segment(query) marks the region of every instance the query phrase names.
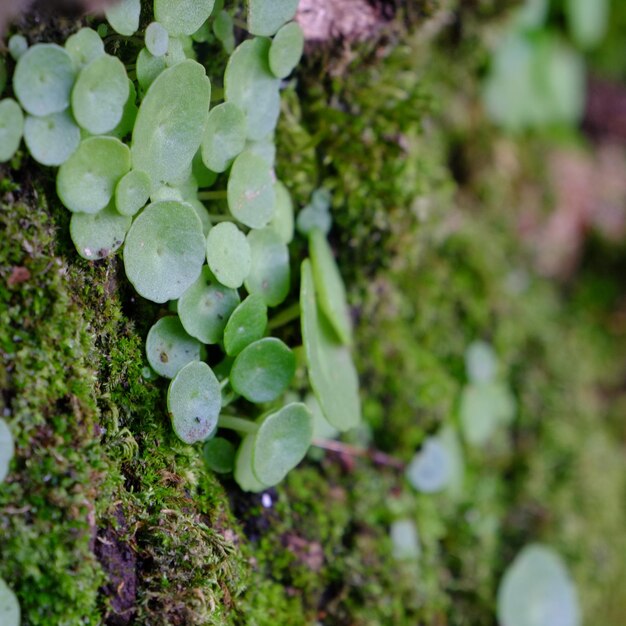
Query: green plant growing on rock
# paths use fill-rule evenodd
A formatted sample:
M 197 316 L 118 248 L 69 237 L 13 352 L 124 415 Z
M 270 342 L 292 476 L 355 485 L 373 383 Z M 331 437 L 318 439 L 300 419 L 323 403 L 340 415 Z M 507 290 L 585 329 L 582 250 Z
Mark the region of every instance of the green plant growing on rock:
M 71 211 L 70 234 L 80 256 L 91 261 L 107 258 L 121 248 L 126 275 L 140 296 L 176 311 L 158 320 L 147 334 L 146 356 L 153 371 L 170 380 L 166 403 L 175 434 L 187 444 L 205 443 L 204 456 L 207 466 L 219 472 L 232 471 L 242 488 L 257 491 L 276 484 L 302 460 L 312 442 L 314 417 L 306 404 L 285 398 L 300 364 L 293 349 L 267 331 L 296 320 L 301 310 L 305 361 L 311 385 L 324 418 L 339 431 L 355 427 L 360 419 L 357 373 L 350 357 L 351 323 L 343 283 L 326 239 L 330 217 L 312 220 L 306 232 L 312 260 L 303 262 L 300 298 L 269 322 L 267 311 L 288 301 L 292 285 L 289 245 L 294 235 L 294 211 L 289 192 L 274 174 L 274 132 L 279 117 L 281 81 L 295 69 L 303 50 L 303 34 L 293 19 L 298 0 L 253 0 L 249 3 L 248 30 L 255 36 L 234 47 L 232 16 L 211 0 L 154 0 L 154 19 L 137 38 L 141 17 L 139 0 L 124 0 L 106 11 L 110 26 L 130 46 L 137 46 L 134 72 L 105 50 L 99 31 L 84 28 L 69 38 L 64 46 L 14 39 L 16 66 L 12 87 L 19 103 L 9 98 L 0 102 L 1 161 L 9 161 L 17 151 L 23 134 L 30 155 L 42 165 L 59 167 L 55 184 L 62 203 Z M 223 76 L 223 101 L 214 105 L 212 82 L 197 57 L 194 41 L 206 41 L 213 30 L 231 54 Z M 243 437 L 237 450 L 230 437 L 213 439 L 218 429 L 234 431 Z M 260 418 L 240 401 L 259 406 Z M 219 179 L 222 190 L 210 189 Z

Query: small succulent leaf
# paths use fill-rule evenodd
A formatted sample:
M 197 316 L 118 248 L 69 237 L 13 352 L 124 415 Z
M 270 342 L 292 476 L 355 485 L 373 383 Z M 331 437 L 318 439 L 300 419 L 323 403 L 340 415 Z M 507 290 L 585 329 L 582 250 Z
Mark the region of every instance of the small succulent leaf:
M 496 376 L 498 364 L 497 357 L 491 345 L 483 341 L 474 341 L 468 347 L 465 354 L 465 363 L 468 380 L 472 383 L 482 383 L 491 382 Z
M 140 106 L 132 136 L 132 148 L 133 166 L 144 171 L 151 176 L 154 190 L 166 182 L 174 184 L 184 178 L 191 166 L 192 160 L 200 145 L 208 114 L 210 97 L 210 82 L 203 67 L 193 60 L 186 60 L 161 72 L 151 84 Z
M 267 306 L 274 307 L 283 302 L 289 293 L 290 283 L 290 275 L 289 252 L 287 247 L 278 234 L 271 227 L 258 230 L 253 230 L 247 235 L 250 246 L 252 263 L 250 272 L 245 281 L 245 286 L 250 294 L 256 294 L 262 297 Z
M 273 230 L 275 230 L 281 239 L 285 244 L 289 244 L 293 240 L 294 232 L 294 213 L 293 204 L 290 193 L 282 182 L 276 181 L 274 186 L 276 198 L 275 211 L 272 220 L 269 225 Z
M 171 36 L 186 35 L 191 35 L 199 29 L 212 13 L 214 4 L 214 0 L 154 0 L 154 11 L 156 20 L 161 23 Z
M 8 425 L 4 419 L 0 418 L 0 484 L 4 481 L 8 473 L 10 463 L 14 455 L 14 442 L 13 437 Z
M 115 210 L 114 202 L 95 214 L 76 213 L 72 214 L 70 225 L 70 235 L 79 255 L 88 260 L 99 260 L 114 254 L 121 246 L 132 221 L 131 217 L 122 215 Z
M 192 336 L 207 344 L 215 344 L 221 341 L 227 321 L 240 302 L 240 298 L 236 290 L 224 286 L 216 282 L 208 267 L 204 266 L 200 276 L 180 297 L 178 303 L 178 312 L 185 330 Z
M 278 78 L 286 78 L 298 64 L 302 56 L 304 49 L 304 36 L 301 28 L 296 22 L 292 22 L 280 28 L 273 39 L 271 45 L 269 53 L 269 65 L 272 72 Z
M 234 51 L 235 45 L 234 23 L 233 19 L 229 13 L 222 10 L 216 16 L 213 23 L 213 32 L 217 40 L 221 42 L 225 52 L 230 55 Z
M 167 66 L 164 57 L 154 57 L 146 48 L 142 48 L 139 53 L 137 59 L 136 68 L 137 80 L 143 92 L 146 92 L 150 86 L 161 72 L 165 70 Z
M 70 102 L 70 95 L 75 78 L 74 68 L 72 59 L 65 49 L 55 44 L 46 44 L 38 43 L 29 48 L 18 60 L 13 79 L 13 88 L 18 100 L 24 109 L 32 115 L 43 116 L 62 111 L 68 107 Z
M 202 343 L 187 334 L 177 316 L 168 316 L 159 320 L 153 325 L 148 334 L 146 344 L 146 356 L 151 367 L 158 375 L 168 378 L 173 378 L 183 367 L 189 363 L 200 360 Z
M 72 59 L 75 71 L 78 72 L 97 58 L 105 54 L 105 50 L 103 41 L 96 31 L 88 27 L 84 27 L 74 34 L 69 37 L 65 42 L 64 47 Z
M 186 203 L 174 201 L 162 201 L 148 205 L 136 219 L 128 232 L 123 252 L 126 274 L 130 281 L 141 296 L 158 303 L 162 303 L 179 298 L 200 276 L 205 254 L 205 240 L 202 230 L 202 224 L 193 207 Z
M 201 148 L 202 160 L 209 170 L 220 173 L 226 171 L 233 161 L 243 150 L 246 144 L 246 121 L 243 112 L 234 104 L 230 102 L 225 102 L 212 109 L 209 113 Z
M 421 552 L 418 532 L 415 523 L 412 519 L 399 519 L 393 521 L 390 528 L 390 538 L 392 545 L 392 554 L 395 559 L 400 561 L 417 559 Z
M 232 472 L 235 464 L 235 446 L 228 440 L 221 437 L 214 437 L 205 443 L 203 450 L 203 459 L 206 467 L 212 471 L 223 474 Z
M 330 424 L 342 432 L 359 425 L 361 414 L 357 374 L 348 348 L 340 343 L 325 317 L 318 307 L 315 295 L 313 273 L 309 259 L 302 262 L 302 273 L 300 299 L 303 341 L 311 385 L 325 417 Z
M 246 150 L 236 158 L 233 164 L 227 186 L 227 199 L 230 212 L 241 223 L 251 228 L 257 229 L 264 228 L 271 220 L 274 214 L 276 199 L 272 174 L 270 167 L 264 159 Z
M 347 303 L 344 283 L 325 235 L 318 229 L 313 229 L 309 236 L 309 248 L 318 303 L 342 343 L 348 345 L 352 344 L 352 327 L 349 309 Z
M 209 267 L 217 280 L 223 285 L 235 289 L 240 288 L 250 272 L 251 266 L 251 254 L 250 245 L 244 233 L 234 224 L 230 222 L 223 222 L 214 226 L 210 231 L 207 238 L 207 260 Z
M 117 211 L 122 215 L 131 216 L 135 215 L 138 211 L 146 205 L 149 199 L 151 184 L 150 177 L 144 172 L 137 169 L 133 169 L 122 177 L 115 188 L 115 203 Z
M 248 29 L 251 34 L 268 37 L 273 35 L 286 23 L 293 19 L 297 11 L 299 0 L 248 0 Z
M 305 404 L 293 402 L 274 412 L 269 414 L 261 419 L 259 429 L 256 435 L 253 457 L 253 471 L 258 480 L 263 483 L 272 486 L 278 484 L 288 472 L 300 463 L 311 445 L 313 432 L 313 418 Z
M 24 141 L 32 157 L 41 164 L 48 166 L 60 166 L 73 154 L 80 142 L 80 130 L 67 110 L 59 113 L 55 113 L 42 117 L 27 116 L 24 125 Z
M 432 493 L 440 491 L 446 487 L 451 477 L 451 466 L 447 450 L 442 444 L 437 437 L 428 437 L 424 443 L 421 450 L 414 455 L 406 470 L 406 477 L 410 484 L 417 490 L 424 493 Z
M 118 0 L 105 11 L 105 15 L 110 25 L 117 33 L 127 37 L 131 36 L 138 30 L 141 10 L 141 0 Z
M 20 34 L 15 34 L 10 37 L 8 43 L 8 47 L 9 53 L 14 60 L 18 61 L 21 56 L 28 50 L 28 42 L 24 36 Z
M 184 366 L 176 375 L 169 385 L 167 396 L 167 404 L 175 433 L 184 442 L 190 444 L 206 440 L 217 428 L 218 417 L 221 409 L 221 389 L 220 384 L 210 367 L 202 361 L 194 361 Z
M 262 483 L 256 476 L 253 470 L 252 464 L 256 440 L 256 435 L 246 435 L 242 440 L 237 451 L 235 459 L 234 478 L 242 490 L 257 493 L 266 490 L 269 486 Z
M 268 323 L 267 308 L 261 296 L 252 294 L 247 297 L 234 311 L 227 322 L 224 332 L 224 347 L 228 356 L 236 356 L 245 348 L 252 343 L 262 338 Z
M 570 33 L 577 46 L 583 49 L 589 49 L 598 45 L 602 40 L 608 28 L 610 15 L 610 0 L 566 0 L 565 5 L 565 13 Z
M 251 402 L 260 403 L 273 401 L 281 395 L 288 387 L 295 373 L 296 362 L 294 354 L 281 340 L 271 337 L 267 337 L 252 343 L 245 347 L 238 355 L 233 364 L 230 376 L 230 382 L 233 389 L 242 396 Z
M 268 40 L 259 38 L 242 42 L 229 58 L 224 77 L 225 99 L 239 107 L 243 112 L 246 118 L 248 138 L 254 140 L 261 139 L 274 131 L 280 111 L 280 96 L 279 92 L 280 82 L 271 72 L 269 68 L 268 57 L 270 44 Z
M 8 161 L 12 158 L 19 147 L 22 138 L 24 127 L 24 115 L 21 108 L 17 102 L 10 98 L 6 98 L 0 101 L 0 163 Z
M 80 71 L 73 89 L 71 97 L 72 110 L 76 120 L 85 130 L 95 135 L 107 133 L 115 128 L 120 121 L 129 95 L 129 83 L 124 64 L 117 58 L 106 54 L 98 57 Z
M 0 617 L 2 626 L 20 626 L 21 622 L 21 612 L 19 603 L 17 597 L 7 585 L 4 580 L 0 578 Z
M 158 22 L 152 22 L 146 27 L 145 36 L 145 45 L 147 49 L 153 56 L 158 57 L 165 55 L 168 50 L 169 42 L 169 36 L 167 30 Z
M 582 622 L 581 611 L 576 587 L 560 555 L 548 546 L 540 544 L 530 544 L 523 548 L 505 572 L 498 589 L 497 612 L 499 623 L 509 626 L 543 626 L 548 624 L 562 626 L 579 626 Z
M 130 169 L 130 151 L 127 146 L 114 137 L 89 137 L 82 141 L 74 152 L 60 167 L 57 177 L 57 192 L 64 205 L 72 212 L 96 213 L 108 205 L 118 182 Z

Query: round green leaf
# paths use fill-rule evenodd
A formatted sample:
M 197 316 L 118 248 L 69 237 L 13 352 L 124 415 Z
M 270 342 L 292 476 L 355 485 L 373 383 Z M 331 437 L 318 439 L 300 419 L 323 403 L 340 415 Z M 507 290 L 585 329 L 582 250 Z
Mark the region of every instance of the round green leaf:
M 280 96 L 279 92 L 280 80 L 273 75 L 269 68 L 268 57 L 270 44 L 268 40 L 259 38 L 242 42 L 229 58 L 224 77 L 225 95 L 226 100 L 238 106 L 245 115 L 248 138 L 255 140 L 261 139 L 271 133 L 275 128 L 280 110 Z
M 277 32 L 282 25 L 294 18 L 298 7 L 299 0 L 249 0 L 248 19 L 248 28 L 249 32 L 255 35 L 266 36 L 270 36 Z
M 130 217 L 118 214 L 112 202 L 109 206 L 95 214 L 73 213 L 70 223 L 70 234 L 80 256 L 88 260 L 99 260 L 111 255 L 120 248 L 132 221 Z
M 231 369 L 230 382 L 233 389 L 249 401 L 256 403 L 269 402 L 274 400 L 287 389 L 295 373 L 295 357 L 293 353 L 283 342 L 276 338 L 268 337 L 257 341 L 249 345 L 240 352 L 236 358 Z
M 285 78 L 290 74 L 300 61 L 304 48 L 304 36 L 301 28 L 296 22 L 292 22 L 280 28 L 272 41 L 269 53 L 269 65 L 273 74 L 279 78 Z
M 252 265 L 251 270 L 245 282 L 245 286 L 249 293 L 260 295 L 268 306 L 273 307 L 283 302 L 289 292 L 290 284 L 290 274 L 289 253 L 286 245 L 275 231 L 270 228 L 266 228 L 259 230 L 253 230 L 247 235 L 251 250 Z
M 124 36 L 130 37 L 138 30 L 141 8 L 141 0 L 118 0 L 105 11 L 107 20 L 112 28 L 118 33 Z
M 553 549 L 540 544 L 532 544 L 524 547 L 506 571 L 499 587 L 497 603 L 498 621 L 507 626 L 578 626 L 582 623 L 581 613 L 576 588 L 562 559 Z
M 208 18 L 213 10 L 214 0 L 154 0 L 154 11 L 157 21 L 163 25 L 170 35 L 191 35 L 197 31 Z
M 242 490 L 253 492 L 261 492 L 269 487 L 258 480 L 253 470 L 253 457 L 256 440 L 256 435 L 246 435 L 242 440 L 238 449 L 235 460 L 234 478 Z
M 262 338 L 266 328 L 268 320 L 267 315 L 267 308 L 262 298 L 257 295 L 250 295 L 234 310 L 227 323 L 224 332 L 224 346 L 226 353 L 230 356 L 236 356 L 246 347 L 252 343 Z
M 602 40 L 606 33 L 609 24 L 610 10 L 610 0 L 566 0 L 565 5 L 565 11 L 568 24 L 572 37 L 578 46 L 583 49 L 591 48 L 598 45 Z
M 11 36 L 8 42 L 8 49 L 11 56 L 16 61 L 27 51 L 28 47 L 28 42 L 24 36 L 20 34 L 15 34 Z
M 132 216 L 145 206 L 148 201 L 150 193 L 151 183 L 149 176 L 141 170 L 133 169 L 121 178 L 115 189 L 115 202 L 117 210 L 123 215 Z
M 147 26 L 145 34 L 145 45 L 148 51 L 155 57 L 163 56 L 168 51 L 169 37 L 167 30 L 158 22 L 152 22 Z
M 230 102 L 225 102 L 212 109 L 209 113 L 207 123 L 202 142 L 202 159 L 207 168 L 215 172 L 224 172 L 230 165 L 235 157 L 241 153 L 245 146 L 246 140 L 246 122 L 243 112 L 234 104 Z
M 334 332 L 319 309 L 316 301 L 313 276 L 310 261 L 305 260 L 302 265 L 301 291 L 300 296 L 302 334 L 311 385 L 321 407 L 323 413 L 329 423 L 341 431 L 345 431 L 358 425 L 361 417 L 358 383 L 358 377 L 348 348 L 339 343 Z
M 474 341 L 467 349 L 465 355 L 465 361 L 467 376 L 471 383 L 478 383 L 491 382 L 495 377 L 497 370 L 497 357 L 492 347 L 487 343 L 483 341 Z
M 196 361 L 188 364 L 180 370 L 170 384 L 167 396 L 167 403 L 174 431 L 181 440 L 189 444 L 205 440 L 215 431 L 221 407 L 221 389 L 220 384 L 212 370 L 205 362 Z
M 205 265 L 200 276 L 181 296 L 178 302 L 178 312 L 185 330 L 190 334 L 206 344 L 214 344 L 219 342 L 222 338 L 225 326 L 230 316 L 240 302 L 240 298 L 236 290 L 230 289 L 214 282 L 209 269 Z
M 251 255 L 250 246 L 246 237 L 232 222 L 222 222 L 213 227 L 208 234 L 207 241 L 207 257 L 208 265 L 218 281 L 223 285 L 235 289 L 240 287 L 250 272 L 251 266 Z
M 350 315 L 347 303 L 344 284 L 330 247 L 324 234 L 318 229 L 313 229 L 309 236 L 309 248 L 318 303 L 342 343 L 350 345 L 352 341 L 352 328 Z
M 146 355 L 151 368 L 163 377 L 172 378 L 188 363 L 200 360 L 201 348 L 201 343 L 187 334 L 177 316 L 169 316 L 161 319 L 154 324 L 148 334 L 146 344 Z
M 191 166 L 192 160 L 200 145 L 208 114 L 211 88 L 204 69 L 200 64 L 192 60 L 187 60 L 161 72 L 150 86 L 139 109 L 132 137 L 132 148 L 133 166 L 144 171 L 150 175 L 154 190 L 165 183 L 175 184 L 178 180 L 183 180 Z
M 477 445 L 483 445 L 489 439 L 499 426 L 509 424 L 515 415 L 515 401 L 506 385 L 496 382 L 471 384 L 464 387 L 461 397 L 459 412 L 460 421 L 465 437 L 470 444 Z
M 74 68 L 77 72 L 99 57 L 105 54 L 104 44 L 101 38 L 95 30 L 85 27 L 69 37 L 64 44 L 66 50 L 72 59 Z
M 7 98 L 0 101 L 0 162 L 4 162 L 8 161 L 12 158 L 19 147 L 22 137 L 24 125 L 24 116 L 22 110 L 16 101 L 10 98 Z
M 205 241 L 200 220 L 191 206 L 185 203 L 173 201 L 161 201 L 149 205 L 134 221 L 128 233 L 124 250 L 124 262 L 127 277 L 141 296 L 158 303 L 179 298 L 200 276 L 205 254 Z
M 61 165 L 57 177 L 57 192 L 64 205 L 73 212 L 95 213 L 107 206 L 111 199 L 119 179 L 130 170 L 130 152 L 127 146 L 117 139 L 110 137 L 90 137 L 82 141 L 74 153 Z
M 0 418 L 0 484 L 4 481 L 8 473 L 9 466 L 14 454 L 14 443 L 11 431 L 4 419 Z
M 25 143 L 32 157 L 41 164 L 49 166 L 58 166 L 62 164 L 73 154 L 80 142 L 80 130 L 67 110 L 59 113 L 54 113 L 44 117 L 27 116 L 24 125 L 24 137 Z
M 153 82 L 161 72 L 165 70 L 167 66 L 164 57 L 154 57 L 146 48 L 142 48 L 139 53 L 137 58 L 136 69 L 137 79 L 140 86 L 145 93 Z
M 20 103 L 25 110 L 32 115 L 43 116 L 62 111 L 68 107 L 70 100 L 70 94 L 75 77 L 72 59 L 68 53 L 61 47 L 55 44 L 35 44 L 22 55 L 17 63 L 13 80 L 14 91 Z
M 10 588 L 6 584 L 4 580 L 0 578 L 0 623 L 4 626 L 20 626 L 21 622 L 21 615 L 20 606 L 16 596 Z
M 129 84 L 124 65 L 118 58 L 108 55 L 101 55 L 80 71 L 72 92 L 71 100 L 73 112 L 77 122 L 87 131 L 94 135 L 107 133 L 115 128 L 121 120 L 125 105 L 129 96 Z
M 324 188 L 317 188 L 312 195 L 311 202 L 298 213 L 297 220 L 297 228 L 300 233 L 308 238 L 314 228 L 318 228 L 327 236 L 332 225 L 332 218 L 329 210 L 331 202 L 330 192 Z
M 294 232 L 294 213 L 292 200 L 288 190 L 282 182 L 277 181 L 274 186 L 276 198 L 275 211 L 273 219 L 270 223 L 270 227 L 275 230 L 285 244 L 289 244 L 293 240 Z
M 424 493 L 432 493 L 440 491 L 446 487 L 451 477 L 451 465 L 447 450 L 437 437 L 428 437 L 421 450 L 413 457 L 406 470 L 406 476 L 411 485 L 417 490 Z
M 229 441 L 221 437 L 215 437 L 205 443 L 203 450 L 203 459 L 207 468 L 217 473 L 228 473 L 233 471 L 235 460 L 235 446 Z
M 260 426 L 255 438 L 252 470 L 259 481 L 270 486 L 275 485 L 281 481 L 289 471 L 299 464 L 304 457 L 311 444 L 313 431 L 313 418 L 308 408 L 303 403 L 291 403 L 277 411 L 265 416 L 260 422 Z
M 246 150 L 234 160 L 227 186 L 227 198 L 230 211 L 237 220 L 251 228 L 263 228 L 268 224 L 274 215 L 276 199 L 271 169 L 264 159 Z

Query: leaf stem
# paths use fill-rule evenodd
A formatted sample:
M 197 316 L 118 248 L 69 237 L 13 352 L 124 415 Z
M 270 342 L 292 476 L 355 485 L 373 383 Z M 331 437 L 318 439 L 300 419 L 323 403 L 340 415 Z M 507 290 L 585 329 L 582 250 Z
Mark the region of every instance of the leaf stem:
M 227 192 L 225 189 L 220 191 L 202 191 L 198 193 L 198 200 L 221 200 L 227 198 Z
M 245 434 L 255 434 L 258 430 L 258 425 L 255 423 L 247 419 L 228 415 L 221 415 L 218 420 L 218 427 L 230 429 Z
M 300 303 L 297 301 L 274 316 L 268 323 L 268 329 L 273 330 L 281 327 L 299 318 L 300 316 Z
M 334 453 L 342 454 L 354 457 L 359 457 L 369 459 L 373 464 L 387 466 L 403 472 L 406 466 L 401 460 L 386 454 L 380 451 L 360 448 L 347 444 L 338 441 L 322 439 L 316 439 L 311 444 L 315 446 Z

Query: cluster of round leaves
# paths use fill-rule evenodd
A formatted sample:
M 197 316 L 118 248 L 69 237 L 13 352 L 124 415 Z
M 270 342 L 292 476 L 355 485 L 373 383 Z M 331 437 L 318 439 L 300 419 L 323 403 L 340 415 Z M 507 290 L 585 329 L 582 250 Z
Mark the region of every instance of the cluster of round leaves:
M 303 50 L 303 34 L 293 19 L 299 0 L 248 0 L 248 30 L 253 36 L 235 48 L 234 21 L 220 0 L 154 0 L 154 20 L 145 29 L 131 80 L 119 58 L 106 53 L 102 37 L 108 28 L 83 28 L 62 45 L 39 43 L 30 47 L 23 37 L 13 36 L 10 47 L 16 62 L 13 84 L 14 97 L 0 102 L 0 160 L 11 160 L 23 137 L 29 152 L 40 164 L 57 167 L 57 195 L 72 213 L 70 233 L 79 254 L 89 260 L 103 259 L 122 247 L 126 275 L 140 295 L 156 303 L 169 303 L 174 314 L 161 318 L 148 333 L 146 352 L 153 371 L 171 380 L 166 402 L 175 433 L 186 443 L 206 442 L 204 453 L 207 464 L 218 471 L 232 471 L 243 488 L 258 489 L 277 483 L 304 456 L 313 436 L 313 416 L 307 405 L 297 402 L 280 405 L 297 369 L 295 353 L 279 339 L 267 335 L 268 309 L 282 304 L 290 294 L 291 272 L 288 246 L 294 235 L 294 208 L 286 187 L 274 177 L 274 130 L 279 116 L 281 82 L 296 67 Z M 343 284 L 323 231 L 310 232 L 311 262 L 303 266 L 302 325 L 310 379 L 322 414 L 341 431 L 356 424 L 360 417 L 357 378 L 349 353 L 350 327 Z M 223 78 L 224 101 L 212 107 L 210 79 L 196 57 L 195 42 L 219 41 L 230 56 Z M 110 27 L 123 38 L 135 35 L 141 23 L 141 0 L 122 0 L 105 11 Z M 223 410 L 239 398 L 262 407 L 262 415 L 254 421 L 230 415 Z M 202 200 L 216 180 L 226 181 L 224 191 L 207 194 L 226 198 L 226 210 L 216 203 L 219 220 L 213 220 Z M 230 439 L 214 436 L 219 422 L 245 434 L 237 454 Z M 207 345 L 221 348 L 224 358 L 213 370 L 206 362 Z

